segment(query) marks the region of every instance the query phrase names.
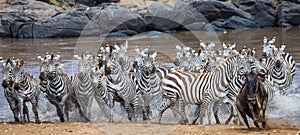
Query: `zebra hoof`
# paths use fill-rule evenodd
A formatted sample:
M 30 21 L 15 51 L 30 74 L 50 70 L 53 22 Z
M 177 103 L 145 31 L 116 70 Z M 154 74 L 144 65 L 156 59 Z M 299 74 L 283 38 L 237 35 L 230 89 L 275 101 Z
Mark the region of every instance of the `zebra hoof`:
M 41 123 L 40 120 L 36 120 L 35 122 L 36 124 L 40 124 Z
M 188 120 L 182 120 L 178 123 L 181 124 L 183 125 L 188 123 Z

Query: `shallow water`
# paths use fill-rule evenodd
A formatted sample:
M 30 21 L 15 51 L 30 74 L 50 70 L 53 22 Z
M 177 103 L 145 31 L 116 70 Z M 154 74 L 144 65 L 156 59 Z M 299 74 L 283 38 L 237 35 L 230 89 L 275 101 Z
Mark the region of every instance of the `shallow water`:
M 26 70 L 38 78 L 39 70 L 38 66 L 39 62 L 36 55 L 38 54 L 43 56 L 47 52 L 61 52 L 65 70 L 71 75 L 78 70 L 74 61 L 73 60 L 73 52 L 78 53 L 85 51 L 96 53 L 100 45 L 112 44 L 116 43 L 121 44 L 127 39 L 129 43 L 129 49 L 128 49 L 130 60 L 133 61 L 135 54 L 134 49 L 136 46 L 143 47 L 150 46 L 150 50 L 158 51 L 157 62 L 161 64 L 173 62 L 176 55 L 175 44 L 187 46 L 194 48 L 199 48 L 199 40 L 207 41 L 216 43 L 218 48 L 221 48 L 220 43 L 223 42 L 237 43 L 237 48 L 240 49 L 244 46 L 255 47 L 257 51 L 256 57 L 261 56 L 262 41 L 264 36 L 270 37 L 277 36 L 276 45 L 280 45 L 283 41 L 287 45 L 286 52 L 289 52 L 294 58 L 297 64 L 296 74 L 292 88 L 293 89 L 288 96 L 277 94 L 272 102 L 267 113 L 267 118 L 284 118 L 279 123 L 284 122 L 281 124 L 300 125 L 300 104 L 296 103 L 300 100 L 300 84 L 298 83 L 300 79 L 300 52 L 300 36 L 300 28 L 289 28 L 291 29 L 273 28 L 243 30 L 228 31 L 227 33 L 197 32 L 181 32 L 173 34 L 164 34 L 160 36 L 148 36 L 146 32 L 132 37 L 118 38 L 101 39 L 97 37 L 62 38 L 44 39 L 20 39 L 8 38 L 0 39 L 0 55 L 4 58 L 16 57 L 25 60 Z M 54 106 L 47 106 L 47 101 L 41 96 L 40 108 L 41 118 L 42 121 L 58 121 L 55 111 Z M 3 88 L 0 86 L 0 122 L 4 122 L 13 121 L 13 117 L 3 93 Z M 172 119 L 172 115 L 171 115 L 164 119 L 166 123 Z M 98 113 L 97 105 L 93 105 L 93 109 L 95 113 Z M 99 115 L 95 115 L 94 117 L 96 120 Z M 33 115 L 30 109 L 30 115 Z M 0 74 L 0 78 L 2 78 L 2 74 Z

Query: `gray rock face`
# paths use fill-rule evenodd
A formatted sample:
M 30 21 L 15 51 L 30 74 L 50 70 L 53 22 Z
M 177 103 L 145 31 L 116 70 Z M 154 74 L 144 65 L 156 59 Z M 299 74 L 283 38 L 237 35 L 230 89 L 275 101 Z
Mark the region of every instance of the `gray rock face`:
M 231 17 L 232 16 L 238 16 L 247 19 L 251 20 L 252 18 L 251 14 L 248 13 L 238 8 L 234 5 L 232 3 L 216 1 L 195 1 L 190 3 L 190 5 L 198 11 L 210 22 L 211 22 L 218 19 L 221 20 L 225 20 Z
M 274 0 L 242 0 L 244 1 L 240 1 L 240 5 L 239 7 L 240 9 L 249 13 L 253 16 L 254 21 L 257 25 L 259 27 L 273 27 L 276 22 L 275 13 L 275 9 Z
M 278 25 L 289 26 L 300 26 L 300 4 L 298 4 L 290 2 L 283 2 L 279 7 L 279 9 L 277 13 L 278 21 Z
M 131 12 L 121 7 L 116 6 L 110 7 L 106 7 L 103 9 L 95 8 L 68 10 L 58 12 L 55 8 L 52 12 L 37 13 L 43 10 L 49 11 L 51 10 L 44 7 L 45 3 L 41 2 L 35 2 L 20 6 L 19 9 L 25 9 L 25 11 L 21 13 L 16 11 L 0 13 L 1 22 L 0 29 L 0 34 L 20 38 L 34 38 L 57 37 L 76 37 L 82 35 L 86 36 L 89 35 L 98 35 L 112 32 L 122 30 L 132 30 L 131 33 L 143 32 L 145 29 L 145 24 L 142 18 L 136 13 Z
M 256 28 L 257 26 L 254 22 L 244 18 L 237 16 L 233 16 L 223 22 L 217 21 L 213 21 L 212 24 L 218 27 L 224 28 L 227 29 L 241 29 Z
M 178 29 L 182 26 L 188 25 L 197 22 L 201 22 L 205 21 L 205 19 L 195 8 L 191 8 L 188 4 L 183 3 L 179 3 L 173 7 L 169 5 L 162 3 L 155 2 L 148 9 L 146 14 L 144 18 L 146 24 L 150 29 L 162 31 L 170 30 L 174 29 Z
M 92 23 L 91 25 L 97 25 L 100 33 L 101 34 L 117 31 L 122 30 L 131 30 L 135 31 L 139 33 L 144 31 L 146 27 L 144 22 L 141 16 L 136 13 L 130 11 L 122 7 L 116 6 L 109 6 L 105 8 L 98 14 L 91 19 Z

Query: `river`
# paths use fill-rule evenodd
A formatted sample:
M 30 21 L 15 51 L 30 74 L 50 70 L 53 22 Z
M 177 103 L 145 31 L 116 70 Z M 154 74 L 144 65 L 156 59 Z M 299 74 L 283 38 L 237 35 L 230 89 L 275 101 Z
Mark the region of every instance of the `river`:
M 42 56 L 47 52 L 61 52 L 61 58 L 64 63 L 64 67 L 70 76 L 77 70 L 76 64 L 74 64 L 73 57 L 74 52 L 78 54 L 84 51 L 89 51 L 95 54 L 100 45 L 113 44 L 122 44 L 126 39 L 129 43 L 128 54 L 132 62 L 135 55 L 134 48 L 137 46 L 142 48 L 150 45 L 150 50 L 156 51 L 158 52 L 157 63 L 161 64 L 173 62 L 176 55 L 175 43 L 182 46 L 189 46 L 193 48 L 199 48 L 199 40 L 216 43 L 217 47 L 215 48 L 220 48 L 222 42 L 237 43 L 237 49 L 240 49 L 244 46 L 252 47 L 256 48 L 257 52 L 256 56 L 259 57 L 262 51 L 263 37 L 266 36 L 270 38 L 276 36 L 276 45 L 279 46 L 283 41 L 286 45 L 285 51 L 291 54 L 296 62 L 297 67 L 294 82 L 292 85 L 290 94 L 286 96 L 281 95 L 277 93 L 267 112 L 267 118 L 275 118 L 284 124 L 295 125 L 300 125 L 300 104 L 296 103 L 300 101 L 300 84 L 298 83 L 300 80 L 300 44 L 300 28 L 296 27 L 291 28 L 270 28 L 241 30 L 229 30 L 226 32 L 213 32 L 185 31 L 172 34 L 166 34 L 155 36 L 149 36 L 146 32 L 132 37 L 114 38 L 85 37 L 71 38 L 58 38 L 36 39 L 26 39 L 4 38 L 0 38 L 0 54 L 4 59 L 12 57 L 21 58 L 25 61 L 26 71 L 32 74 L 37 78 L 39 73 L 39 61 L 37 58 L 37 54 Z M 0 122 L 6 122 L 13 121 L 13 117 L 3 93 L 3 87 L 0 87 Z M 52 118 L 55 114 L 54 108 L 44 107 L 41 111 L 41 121 L 58 121 L 58 118 Z M 47 104 L 46 100 L 42 100 L 40 104 L 44 105 Z M 2 74 L 1 72 L 0 77 L 2 79 Z M 30 109 L 31 115 L 33 115 Z

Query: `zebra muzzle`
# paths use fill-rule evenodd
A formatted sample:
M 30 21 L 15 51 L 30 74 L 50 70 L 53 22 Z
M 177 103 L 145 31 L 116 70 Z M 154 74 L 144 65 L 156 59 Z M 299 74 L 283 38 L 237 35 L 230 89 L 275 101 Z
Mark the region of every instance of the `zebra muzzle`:
M 3 79 L 2 83 L 2 87 L 6 88 L 9 87 L 10 84 L 8 79 Z

